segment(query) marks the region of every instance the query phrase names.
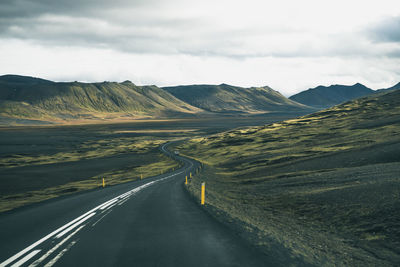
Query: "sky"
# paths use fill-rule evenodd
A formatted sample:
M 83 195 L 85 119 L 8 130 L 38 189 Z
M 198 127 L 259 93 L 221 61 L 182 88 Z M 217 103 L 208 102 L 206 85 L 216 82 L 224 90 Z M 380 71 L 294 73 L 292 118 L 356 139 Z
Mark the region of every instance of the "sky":
M 39 77 L 56 81 L 81 81 L 86 82 L 130 80 L 138 85 L 154 84 L 160 86 L 191 84 L 215 84 L 226 83 L 239 86 L 269 86 L 287 96 L 318 85 L 345 84 L 349 85 L 359 82 L 373 89 L 386 88 L 400 82 L 400 2 L 396 0 L 276 0 L 112 0 L 0 0 L 0 74 L 15 74 Z

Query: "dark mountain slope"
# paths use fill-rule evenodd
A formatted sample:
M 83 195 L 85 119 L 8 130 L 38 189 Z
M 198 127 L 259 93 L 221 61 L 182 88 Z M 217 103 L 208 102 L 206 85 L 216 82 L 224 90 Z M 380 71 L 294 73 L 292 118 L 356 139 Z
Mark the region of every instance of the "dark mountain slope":
M 289 97 L 290 100 L 296 101 L 300 103 L 318 108 L 327 108 L 344 102 L 374 93 L 374 91 L 368 88 L 361 84 L 358 83 L 351 86 L 339 85 L 332 85 L 328 87 L 323 86 L 319 86 L 315 88 L 309 89 Z
M 384 92 L 393 90 L 397 90 L 400 89 L 400 82 L 395 85 L 391 87 L 382 89 L 378 89 L 377 92 Z

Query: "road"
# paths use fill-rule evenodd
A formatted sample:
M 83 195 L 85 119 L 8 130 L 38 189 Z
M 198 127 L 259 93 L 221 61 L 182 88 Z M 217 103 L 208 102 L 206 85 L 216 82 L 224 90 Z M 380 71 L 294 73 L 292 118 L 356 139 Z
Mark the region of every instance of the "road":
M 270 266 L 273 261 L 250 246 L 224 226 L 213 219 L 190 198 L 183 185 L 184 177 L 199 167 L 197 162 L 168 152 L 164 144 L 161 149 L 170 156 L 182 161 L 184 166 L 174 172 L 146 179 L 89 191 L 55 199 L 6 213 L 0 215 L 0 266 Z

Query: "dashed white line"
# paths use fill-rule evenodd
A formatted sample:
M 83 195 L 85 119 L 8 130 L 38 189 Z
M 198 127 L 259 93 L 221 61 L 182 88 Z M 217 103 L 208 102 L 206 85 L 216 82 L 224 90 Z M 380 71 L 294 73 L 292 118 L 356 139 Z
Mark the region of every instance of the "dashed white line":
M 95 215 L 97 213 L 92 213 L 90 214 L 79 221 L 68 228 L 57 235 L 56 238 L 60 238 L 61 237 L 73 229 L 89 219 Z
M 99 222 L 107 215 L 113 210 L 108 210 L 103 216 L 94 223 L 92 224 L 92 228 L 93 227 Z
M 46 236 L 34 243 L 29 246 L 0 264 L 0 267 L 2 267 L 6 266 L 14 261 L 37 246 L 44 242 L 58 233 L 62 231 L 66 228 L 80 220 L 92 212 L 98 209 L 99 206 L 78 217 L 70 222 L 52 232 Z
M 1 263 L 0 262 L 0 267 L 4 267 L 13 262 L 39 245 L 55 235 L 59 234 L 55 237 L 59 238 L 76 227 L 91 217 L 94 216 L 96 211 L 100 209 L 105 209 L 113 204 L 122 198 L 128 197 L 155 183 L 162 181 L 174 176 L 184 173 L 186 171 L 181 171 L 181 172 L 170 175 L 155 181 L 149 182 L 116 197 L 103 203 L 92 209 L 68 223 L 52 232 L 19 252 L 8 259 Z M 15 265 L 25 260 L 23 263 L 25 262 L 37 254 L 41 250 L 34 250 L 26 256 L 14 264 L 13 266 L 19 266 Z M 185 160 L 191 165 L 186 170 L 190 169 L 193 165 L 192 162 Z M 165 144 L 162 148 L 165 152 Z
M 30 253 L 21 259 L 17 262 L 12 265 L 11 267 L 18 267 L 22 265 L 33 257 L 41 251 L 40 248 L 39 250 L 35 250 Z
M 76 241 L 72 241 L 69 245 L 58 254 L 43 267 L 50 267 L 54 265 L 70 248 L 76 243 Z
M 126 198 L 122 200 L 122 201 L 118 203 L 119 206 L 122 205 L 130 199 L 129 197 Z
M 30 265 L 28 266 L 30 267 L 34 267 L 40 264 L 49 256 L 54 252 L 60 247 L 73 236 L 85 226 L 86 225 L 82 225 L 76 230 L 65 238 L 40 258 L 34 262 Z
M 113 201 L 110 201 L 108 204 L 101 207 L 100 210 L 104 210 L 105 209 L 111 205 L 118 201 L 118 199 L 113 199 Z

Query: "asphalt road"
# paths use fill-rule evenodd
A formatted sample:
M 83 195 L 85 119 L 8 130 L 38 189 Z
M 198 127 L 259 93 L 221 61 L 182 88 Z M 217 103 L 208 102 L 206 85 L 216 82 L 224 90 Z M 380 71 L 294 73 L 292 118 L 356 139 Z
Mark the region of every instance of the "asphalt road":
M 186 175 L 198 168 L 197 162 L 169 153 L 162 147 L 164 152 L 183 161 L 185 165 L 177 171 L 151 178 L 76 194 L 59 198 L 9 212 L 0 215 L 0 266 L 206 266 L 269 266 L 273 261 L 250 246 L 224 226 L 213 219 L 190 198 L 184 187 L 184 180 Z

